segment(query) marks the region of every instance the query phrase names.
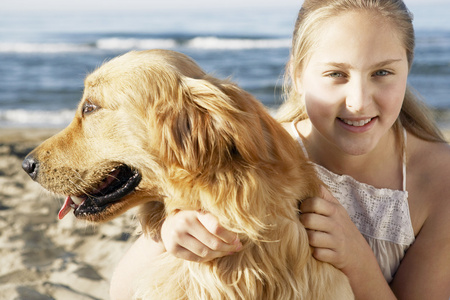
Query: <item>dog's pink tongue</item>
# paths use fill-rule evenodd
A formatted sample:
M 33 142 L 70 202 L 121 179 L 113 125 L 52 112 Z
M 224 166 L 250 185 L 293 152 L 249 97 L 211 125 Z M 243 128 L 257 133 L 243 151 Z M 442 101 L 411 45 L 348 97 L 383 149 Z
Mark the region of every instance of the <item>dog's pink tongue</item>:
M 71 209 L 71 204 L 73 204 L 73 202 L 70 196 L 68 196 L 65 201 L 58 214 L 59 221 L 60 220 L 61 220 L 70 212 L 72 208 Z

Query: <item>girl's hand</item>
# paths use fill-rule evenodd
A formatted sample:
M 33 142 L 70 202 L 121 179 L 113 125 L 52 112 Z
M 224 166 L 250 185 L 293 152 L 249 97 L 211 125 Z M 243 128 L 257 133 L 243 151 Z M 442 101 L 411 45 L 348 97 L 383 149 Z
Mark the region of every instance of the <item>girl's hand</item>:
M 351 220 L 345 208 L 332 196 L 328 190 L 322 187 L 322 193 L 321 197 L 306 199 L 300 206 L 301 215 L 300 220 L 307 230 L 310 245 L 314 248 L 313 255 L 318 260 L 329 263 L 342 271 L 348 278 L 356 299 L 396 299 L 392 291 L 384 278 L 376 259 L 368 243 Z
M 331 194 L 326 188 L 322 187 L 322 196 L 306 199 L 300 206 L 301 215 L 300 220 L 307 230 L 310 245 L 314 248 L 313 256 L 318 260 L 329 263 L 341 270 L 348 275 L 357 268 L 361 267 L 361 262 L 367 255 L 374 256 L 370 247 L 360 232 L 351 220 L 346 210 Z
M 166 251 L 179 258 L 191 261 L 200 262 L 205 262 L 220 257 L 232 254 L 241 250 L 242 246 L 237 235 L 221 227 L 217 219 L 212 214 L 196 211 L 180 211 L 167 217 L 162 225 L 161 236 Z

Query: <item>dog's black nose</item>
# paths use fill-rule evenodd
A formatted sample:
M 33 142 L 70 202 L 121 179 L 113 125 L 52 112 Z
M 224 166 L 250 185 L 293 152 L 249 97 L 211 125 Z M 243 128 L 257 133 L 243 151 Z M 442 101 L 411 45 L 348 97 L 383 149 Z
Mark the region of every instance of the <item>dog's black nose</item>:
M 38 172 L 38 168 L 39 164 L 38 162 L 33 156 L 29 155 L 24 159 L 24 160 L 22 163 L 22 167 L 27 174 L 34 180 L 37 178 Z

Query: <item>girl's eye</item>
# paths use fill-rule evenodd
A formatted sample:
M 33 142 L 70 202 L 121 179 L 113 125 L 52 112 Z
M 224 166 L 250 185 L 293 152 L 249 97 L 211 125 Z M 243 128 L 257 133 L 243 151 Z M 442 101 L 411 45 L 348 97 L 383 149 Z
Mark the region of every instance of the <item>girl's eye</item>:
M 374 75 L 377 76 L 381 76 L 379 77 L 390 75 L 388 74 L 392 74 L 391 73 L 385 70 L 379 70 L 377 71 L 376 71 Z
M 86 100 L 83 105 L 82 107 L 82 111 L 83 115 L 87 115 L 99 109 L 100 107 L 94 104 L 89 100 Z
M 333 73 L 329 73 L 328 76 L 328 77 L 335 78 L 340 78 L 345 76 L 341 73 L 339 72 L 331 72 Z

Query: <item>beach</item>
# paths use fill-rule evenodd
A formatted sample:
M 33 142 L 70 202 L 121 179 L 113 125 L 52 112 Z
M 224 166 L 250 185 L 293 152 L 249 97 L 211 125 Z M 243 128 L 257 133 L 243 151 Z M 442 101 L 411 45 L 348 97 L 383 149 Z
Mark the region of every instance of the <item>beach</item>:
M 62 203 L 63 199 L 44 191 L 39 185 L 31 180 L 21 167 L 22 160 L 35 146 L 58 131 L 57 129 L 33 129 L 1 128 L 0 133 L 0 270 L 0 299 L 10 300 L 15 299 L 40 300 L 45 299 L 108 299 L 109 282 L 116 264 L 137 237 L 138 222 L 135 218 L 136 209 L 130 210 L 125 214 L 109 222 L 99 225 L 90 225 L 82 221 L 77 221 L 71 213 L 59 222 L 57 215 Z M 450 131 L 445 131 L 446 138 L 450 139 Z
M 47 192 L 36 183 L 31 180 L 21 167 L 22 161 L 26 154 L 41 142 L 55 133 L 57 129 L 10 129 L 0 128 L 0 281 L 0 299 L 10 300 L 15 299 L 40 300 L 45 299 L 108 299 L 109 282 L 115 266 L 136 237 L 135 231 L 138 226 L 133 210 L 114 220 L 104 224 L 94 226 L 78 220 L 71 213 L 59 222 L 57 215 L 62 203 L 63 199 Z
M 57 13 L 52 10 L 26 10 L 21 3 L 20 9 L 8 11 L 3 8 L 0 14 L 0 72 L 3 76 L 0 82 L 0 300 L 6 299 L 47 300 L 108 299 L 109 282 L 116 265 L 138 235 L 138 222 L 135 217 L 136 208 L 105 224 L 94 225 L 79 221 L 70 212 L 62 221 L 58 220 L 58 213 L 65 198 L 51 194 L 30 179 L 21 166 L 23 159 L 32 149 L 70 123 L 83 93 L 83 83 L 85 76 L 106 61 L 130 51 L 157 48 L 171 49 L 189 55 L 208 73 L 220 78 L 229 78 L 251 93 L 270 109 L 276 110 L 282 101 L 283 74 L 290 54 L 291 36 L 299 6 L 277 5 L 268 8 L 256 1 L 254 6 L 232 7 L 227 10 L 173 10 L 174 5 L 165 10 L 142 9 L 138 7 L 125 13 L 121 10 L 102 10 L 83 13 L 67 9 Z M 425 101 L 435 112 L 448 140 L 450 136 L 450 26 L 448 21 L 449 3 L 437 5 L 426 4 L 413 6 L 416 28 L 416 54 L 408 82 L 424 97 Z M 153 7 L 157 2 L 147 3 Z

